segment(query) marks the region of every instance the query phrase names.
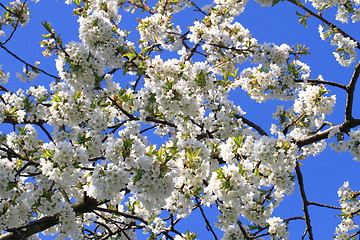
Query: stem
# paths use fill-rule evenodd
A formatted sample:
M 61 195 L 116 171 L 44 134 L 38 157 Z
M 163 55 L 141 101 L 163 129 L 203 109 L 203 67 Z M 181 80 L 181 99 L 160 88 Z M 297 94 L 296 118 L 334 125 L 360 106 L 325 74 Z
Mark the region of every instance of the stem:
M 297 141 L 296 143 L 299 148 L 303 146 L 311 144 L 318 141 L 326 139 L 331 131 L 336 128 L 340 128 L 338 129 L 342 132 L 346 132 L 350 131 L 350 129 L 360 125 L 360 119 L 352 119 L 347 121 L 346 121 L 343 123 L 329 128 L 325 130 L 312 135 Z

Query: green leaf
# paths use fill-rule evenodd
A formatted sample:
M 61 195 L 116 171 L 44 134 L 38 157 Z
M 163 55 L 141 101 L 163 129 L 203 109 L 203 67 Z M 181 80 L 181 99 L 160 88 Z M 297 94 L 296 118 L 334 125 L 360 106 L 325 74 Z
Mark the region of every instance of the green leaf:
M 227 71 L 226 71 L 223 77 L 225 79 L 223 80 L 228 80 L 229 76 L 229 72 Z
M 243 142 L 244 142 L 245 136 L 243 135 L 239 135 L 231 138 L 234 140 L 236 146 L 238 147 L 242 146 Z
M 44 151 L 43 149 L 43 155 L 42 156 L 46 158 L 50 158 L 54 155 L 55 151 L 49 149 L 45 149 Z
M 78 100 L 82 95 L 82 92 L 81 91 L 77 91 L 74 95 L 74 100 Z
M 272 2 L 272 6 L 274 6 L 281 1 L 283 0 L 273 0 Z
M 187 231 L 185 237 L 186 240 L 194 240 L 199 236 L 194 233 L 192 233 L 189 231 Z
M 254 175 L 257 176 L 259 176 L 260 171 L 258 167 L 256 167 L 254 171 Z
M 58 94 L 57 92 L 56 94 L 52 96 L 52 98 L 51 102 L 61 102 L 61 99 L 59 95 Z
M 78 7 L 82 6 L 79 4 L 81 4 L 81 0 L 74 0 L 74 2 Z
M 242 176 L 245 172 L 243 169 L 243 168 L 242 164 L 239 164 L 239 172 Z
M 128 57 L 129 61 L 131 61 L 135 59 L 137 55 L 135 54 L 137 53 L 127 53 L 123 55 L 126 57 Z
M 136 182 L 137 182 L 142 178 L 145 173 L 145 171 L 141 169 L 135 169 L 133 170 L 137 173 L 136 174 L 134 177 L 134 184 L 136 184 Z
M 42 23 L 42 24 L 46 30 L 50 33 L 53 33 L 53 29 L 51 23 L 45 21 L 43 22 Z
M 23 161 L 21 159 L 17 159 L 16 162 L 16 167 L 18 167 L 22 166 Z

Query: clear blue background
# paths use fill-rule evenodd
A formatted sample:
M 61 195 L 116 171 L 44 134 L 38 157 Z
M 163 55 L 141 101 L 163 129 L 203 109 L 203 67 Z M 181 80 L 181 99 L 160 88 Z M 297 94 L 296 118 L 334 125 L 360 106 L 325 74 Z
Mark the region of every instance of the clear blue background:
M 298 43 L 307 45 L 310 49 L 311 55 L 303 57 L 302 61 L 307 63 L 311 67 L 312 73 L 311 77 L 316 78 L 320 74 L 327 80 L 347 84 L 352 75 L 353 67 L 345 68 L 337 64 L 332 54 L 335 46 L 330 46 L 329 40 L 325 42 L 320 39 L 317 28 L 320 23 L 317 19 L 310 18 L 308 23 L 309 29 L 299 25 L 295 11 L 304 12 L 288 2 L 281 2 L 274 7 L 261 8 L 255 1 L 250 1 L 247 5 L 245 12 L 239 16 L 238 21 L 252 33 L 253 37 L 257 38 L 259 43 L 266 42 L 273 42 L 279 45 L 285 43 L 292 45 Z M 6 46 L 20 57 L 33 64 L 38 59 L 41 63 L 40 67 L 57 76 L 53 57 L 45 58 L 41 55 L 42 48 L 38 45 L 42 39 L 41 35 L 47 32 L 42 28 L 41 21 L 51 22 L 55 30 L 62 35 L 64 43 L 77 39 L 77 33 L 78 25 L 75 18 L 71 13 L 74 5 L 65 5 L 64 1 L 42 0 L 36 4 L 30 1 L 30 8 L 32 16 L 29 24 L 24 28 L 19 28 L 14 37 Z M 359 172 L 360 168 L 359 163 L 352 160 L 352 156 L 346 153 L 339 154 L 331 150 L 327 150 L 318 156 L 304 160 L 302 168 L 308 200 L 331 205 L 339 206 L 337 191 L 344 181 L 349 181 L 352 188 L 356 190 L 360 190 Z M 258 104 L 248 98 L 244 92 L 238 90 L 231 93 L 232 99 L 247 112 L 247 118 L 262 126 L 267 132 L 273 121 L 272 116 L 277 104 L 285 104 L 281 102 L 270 102 L 263 104 Z M 309 206 L 315 239 L 330 239 L 341 219 L 333 217 L 340 211 Z M 5 87 L 15 91 L 20 87 L 24 89 L 33 85 L 47 85 L 53 80 L 43 75 L 29 84 L 20 83 L 15 77 L 15 72 L 21 72 L 23 65 L 0 49 L 0 62 L 4 70 L 12 73 L 11 79 Z M 274 216 L 285 218 L 296 216 L 303 216 L 302 205 L 297 185 L 294 194 L 286 198 L 281 206 L 275 211 Z M 183 221 L 182 229 L 198 232 L 198 239 L 212 239 L 211 235 L 206 231 L 204 222 L 198 213 Z M 345 101 L 343 92 L 331 87 L 327 87 L 337 95 L 337 106 L 329 119 L 336 124 L 342 122 L 344 118 L 343 110 Z M 360 39 L 359 24 L 351 24 L 345 25 L 334 21 L 334 14 L 325 13 L 324 16 L 345 30 L 356 39 Z M 290 224 L 290 239 L 300 239 L 305 227 L 302 221 L 298 220 Z M 120 25 L 122 29 L 134 29 L 137 23 L 136 17 L 126 13 Z M 185 13 L 175 16 L 176 21 L 191 24 Z M 355 117 L 359 117 L 359 100 L 357 97 L 354 106 Z M 205 209 L 213 221 L 217 221 L 212 209 Z M 9 127 L 3 124 L 0 127 L 0 131 L 7 132 Z M 42 237 L 42 239 L 53 239 L 53 237 Z

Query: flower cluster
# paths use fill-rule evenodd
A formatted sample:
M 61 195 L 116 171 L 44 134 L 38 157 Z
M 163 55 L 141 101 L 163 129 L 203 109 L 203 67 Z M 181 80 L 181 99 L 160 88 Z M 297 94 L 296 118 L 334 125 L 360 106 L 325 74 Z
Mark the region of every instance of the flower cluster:
M 337 144 L 333 143 L 332 142 L 331 147 L 338 152 L 348 151 L 354 156 L 354 160 L 359 161 L 360 161 L 360 129 L 356 129 L 358 130 L 351 130 L 349 133 L 349 137 L 351 137 L 347 140 L 345 140 L 343 135 L 340 131 L 336 134 L 337 140 Z
M 343 23 L 348 23 L 349 19 L 350 16 L 353 23 L 354 23 L 360 20 L 360 2 L 357 0 L 348 1 L 342 0 L 332 0 L 328 1 L 320 0 L 311 0 L 310 2 L 312 3 L 313 7 L 314 7 L 319 10 L 323 10 L 325 5 L 327 9 L 328 8 L 333 7 L 337 7 L 336 20 L 337 20 Z
M 342 220 L 340 224 L 336 227 L 335 234 L 336 234 L 335 239 L 338 240 L 348 239 L 351 238 L 349 231 L 354 230 L 359 228 L 359 226 L 355 224 L 354 220 L 353 222 L 354 214 L 358 213 L 360 209 L 360 202 L 357 198 L 360 194 L 350 189 L 349 184 L 350 183 L 346 182 L 339 188 L 338 193 L 339 198 L 340 196 L 341 207 L 344 214 L 340 215 L 342 216 Z
M 9 72 L 5 73 L 4 69 L 3 71 L 2 65 L 0 65 L 0 82 L 3 84 L 7 83 L 10 77 L 10 73 Z
M 212 175 L 210 179 L 209 184 L 205 189 L 206 196 L 204 199 L 204 204 L 210 204 L 217 199 L 221 201 L 220 208 L 222 214 L 219 218 L 219 223 L 222 228 L 227 229 L 241 214 L 251 221 L 260 224 L 271 215 L 273 209 L 281 202 L 284 195 L 291 193 L 293 186 L 292 175 L 295 165 L 295 160 L 293 157 L 297 150 L 293 145 L 286 141 L 282 142 L 278 142 L 274 139 L 269 137 L 262 137 L 257 140 L 253 137 L 244 138 L 244 136 L 238 136 L 228 140 L 224 146 L 220 146 L 221 150 L 220 155 L 228 164 L 217 169 Z M 229 199 L 239 199 L 235 202 Z M 262 201 L 266 199 L 267 205 Z M 267 189 L 273 185 L 273 188 Z
M 320 24 L 318 29 L 321 39 L 324 40 L 331 37 L 332 35 L 331 44 L 332 45 L 336 45 L 337 47 L 336 51 L 332 53 L 335 57 L 337 62 L 341 65 L 347 67 L 351 65 L 352 63 L 356 61 L 357 55 L 356 49 L 358 45 L 358 44 L 355 40 L 350 38 L 351 37 L 345 37 L 340 33 L 336 33 L 333 35 L 334 31 L 331 29 L 327 27 L 326 29 L 321 25 Z
M 269 225 L 269 232 L 272 236 L 273 239 L 287 239 L 287 237 L 289 234 L 287 231 L 287 226 L 281 218 L 277 217 L 273 217 L 266 220 L 266 221 Z
M 340 33 L 336 33 L 331 41 L 332 46 L 333 45 L 337 45 L 337 47 L 336 52 L 333 53 L 336 59 L 339 63 L 340 65 L 345 66 L 349 66 L 356 60 L 357 56 L 355 49 L 357 47 L 358 43 L 348 37 L 343 37 Z
M 143 19 L 139 19 L 139 24 L 137 28 L 138 30 L 139 28 L 141 46 L 146 47 L 153 45 L 161 45 L 165 49 L 171 51 L 178 50 L 182 45 L 181 39 L 182 40 L 181 36 L 182 34 L 179 26 L 175 27 L 171 21 L 172 18 L 171 15 L 166 15 L 157 13 Z

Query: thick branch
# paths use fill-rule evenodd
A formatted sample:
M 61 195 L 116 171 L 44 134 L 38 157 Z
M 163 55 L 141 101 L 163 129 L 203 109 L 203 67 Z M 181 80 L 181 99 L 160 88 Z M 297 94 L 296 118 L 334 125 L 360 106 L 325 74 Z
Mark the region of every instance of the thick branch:
M 343 123 L 329 128 L 325 130 L 312 135 L 305 138 L 297 141 L 296 143 L 299 148 L 303 146 L 311 144 L 328 138 L 330 132 L 336 128 L 339 128 L 340 132 L 349 132 L 351 128 L 353 128 L 359 125 L 360 125 L 360 119 L 353 119 L 349 121 L 346 121 Z
M 251 240 L 252 238 L 248 236 L 248 235 L 245 228 L 243 227 L 241 221 L 239 220 L 237 220 L 237 224 L 239 227 L 243 235 L 246 240 Z
M 41 232 L 59 223 L 59 221 L 58 216 L 53 216 L 49 217 L 44 217 L 35 221 L 31 222 L 25 226 L 13 229 L 7 229 L 8 233 L 4 234 L 0 236 L 0 240 L 23 240 L 27 238 L 36 233 Z
M 176 127 L 176 125 L 170 122 L 163 120 L 157 119 L 149 116 L 145 118 L 146 121 L 155 122 L 153 123 L 158 123 L 170 126 L 171 127 L 177 128 Z
M 49 216 L 33 221 L 22 227 L 10 229 L 7 229 L 8 233 L 0 235 L 0 240 L 22 240 L 27 238 L 36 233 L 41 232 L 59 223 L 59 219 L 58 214 L 54 216 Z M 73 209 L 77 215 L 92 211 L 96 208 L 99 203 L 95 199 L 85 196 L 82 201 L 80 201 L 72 205 Z
M 345 119 L 348 120 L 352 120 L 353 118 L 352 114 L 354 97 L 355 88 L 360 72 L 360 60 L 356 66 L 351 79 L 349 83 L 346 87 L 347 94 L 348 94 L 346 102 L 345 115 Z

